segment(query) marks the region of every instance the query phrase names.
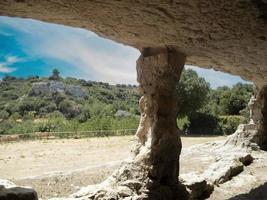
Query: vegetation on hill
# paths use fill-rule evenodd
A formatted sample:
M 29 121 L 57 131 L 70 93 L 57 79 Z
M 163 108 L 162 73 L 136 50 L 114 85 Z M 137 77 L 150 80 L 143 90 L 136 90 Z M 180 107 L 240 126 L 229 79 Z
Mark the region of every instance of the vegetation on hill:
M 41 78 L 37 76 L 31 76 L 25 79 L 8 76 L 4 77 L 0 83 L 0 134 L 14 134 L 40 132 L 64 131 L 116 130 L 121 129 L 136 129 L 139 121 L 139 114 L 138 104 L 140 97 L 137 86 L 133 85 L 122 85 L 124 84 L 111 85 L 107 83 L 91 81 L 73 78 L 62 78 L 59 71 L 55 69 L 50 77 L 46 78 Z M 253 91 L 252 85 L 239 83 L 231 88 L 224 86 L 214 90 L 210 88 L 209 84 L 204 79 L 199 77 L 195 71 L 188 69 L 183 72 L 181 80 L 177 86 L 179 114 L 178 117 L 178 126 L 186 132 L 206 134 L 223 133 L 227 134 L 232 133 L 238 123 L 245 121 L 248 114 L 247 103 Z
M 15 133 L 29 133 L 41 131 L 72 131 L 76 129 L 83 130 L 96 130 L 119 129 L 134 129 L 138 126 L 139 117 L 138 104 L 140 96 L 137 87 L 132 85 L 111 85 L 107 83 L 81 80 L 73 78 L 61 78 L 58 71 L 54 70 L 52 76 L 48 78 L 30 77 L 26 79 L 18 78 L 7 76 L 0 82 L 0 133 L 4 134 Z M 116 112 L 124 110 L 121 115 Z M 127 113 L 127 117 L 123 117 L 123 113 Z
M 182 76 L 177 88 L 178 90 L 179 99 L 178 103 L 181 108 L 179 118 L 186 117 L 180 127 L 186 132 L 193 134 L 233 134 L 239 124 L 248 122 L 249 112 L 247 105 L 253 93 L 253 84 L 248 84 L 238 83 L 231 87 L 223 86 L 216 89 L 211 89 L 208 82 L 206 82 L 203 78 L 199 77 L 195 71 L 188 69 L 183 72 Z

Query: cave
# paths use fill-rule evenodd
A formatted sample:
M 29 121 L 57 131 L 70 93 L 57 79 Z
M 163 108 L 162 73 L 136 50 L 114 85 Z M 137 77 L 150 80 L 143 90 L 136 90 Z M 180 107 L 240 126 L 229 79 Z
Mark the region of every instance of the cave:
M 120 168 L 94 192 L 86 195 L 88 199 L 120 199 L 110 188 L 129 186 L 132 191 L 136 191 L 136 199 L 189 199 L 185 188 L 178 179 L 179 175 L 179 157 L 182 146 L 180 139 L 180 133 L 175 122 L 177 109 L 175 105 L 176 94 L 173 89 L 180 76 L 184 64 L 190 64 L 205 68 L 210 68 L 242 77 L 243 79 L 253 81 L 257 88 L 252 107 L 251 123 L 240 126 L 235 134 L 227 140 L 226 144 L 247 148 L 252 147 L 266 148 L 267 108 L 267 70 L 266 66 L 267 60 L 267 24 L 266 20 L 267 4 L 265 0 L 236 0 L 232 1 L 220 0 L 213 1 L 199 0 L 186 1 L 176 0 L 163 1 L 159 0 L 153 1 L 109 1 L 101 0 L 97 1 L 39 0 L 6 0 L 0 2 L 0 16 L 7 16 L 31 18 L 49 22 L 84 28 L 93 31 L 99 35 L 136 48 L 140 50 L 141 55 L 137 62 L 137 73 L 141 92 L 143 96 L 140 101 L 142 115 L 137 134 L 138 144 L 134 151 L 134 158 Z M 78 194 L 76 198 L 83 198 Z

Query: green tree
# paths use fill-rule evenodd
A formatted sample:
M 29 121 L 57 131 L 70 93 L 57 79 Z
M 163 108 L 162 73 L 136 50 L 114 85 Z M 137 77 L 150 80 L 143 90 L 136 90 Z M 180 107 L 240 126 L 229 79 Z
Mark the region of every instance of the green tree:
M 53 75 L 48 78 L 51 80 L 60 80 L 60 78 L 59 74 L 60 74 L 59 70 L 55 68 L 54 70 L 53 68 L 52 74 Z
M 199 77 L 196 72 L 190 69 L 185 69 L 182 74 L 179 82 L 176 87 L 178 99 L 178 117 L 182 117 L 192 115 L 204 106 L 208 99 L 208 95 L 210 90 L 210 86 L 208 82 L 206 82 L 204 78 Z
M 252 95 L 253 91 L 253 85 L 249 84 L 237 83 L 231 88 L 225 86 L 221 87 L 219 87 L 211 92 L 210 101 L 213 108 L 214 114 L 219 115 L 240 115 L 242 110 L 246 109 L 249 100 Z

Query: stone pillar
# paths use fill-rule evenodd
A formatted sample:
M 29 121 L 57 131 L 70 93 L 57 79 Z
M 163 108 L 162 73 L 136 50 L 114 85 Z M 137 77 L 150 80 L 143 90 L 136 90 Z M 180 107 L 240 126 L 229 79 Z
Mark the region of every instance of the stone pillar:
M 257 140 L 255 141 L 259 146 L 261 149 L 266 150 L 267 150 L 267 85 L 263 86 L 263 88 L 262 86 L 257 95 L 257 99 L 254 105 L 252 114 L 253 114 L 252 118 L 253 120 L 258 126 L 259 127 Z
M 137 75 L 140 86 L 140 91 L 143 95 L 140 102 L 141 117 L 139 127 L 136 134 L 137 144 L 133 150 L 133 157 L 124 162 L 107 180 L 91 190 L 86 192 L 86 197 L 96 200 L 109 199 L 115 199 L 120 200 L 124 199 L 141 200 L 178 200 L 188 199 L 188 193 L 183 185 L 179 183 L 179 158 L 182 147 L 180 137 L 180 132 L 176 124 L 177 112 L 177 101 L 176 86 L 178 82 L 185 63 L 185 55 L 172 48 L 145 48 L 142 53 L 137 62 Z M 80 193 L 74 194 L 77 196 L 84 196 L 84 190 Z
M 175 88 L 178 82 L 185 63 L 185 55 L 175 50 L 166 48 L 162 49 L 156 49 L 148 48 L 143 50 L 142 54 L 137 62 L 137 69 L 138 81 L 140 84 L 140 90 L 143 95 L 140 101 L 141 118 L 140 125 L 136 134 L 143 146 L 148 141 L 151 149 L 150 158 L 151 168 L 148 173 L 149 181 L 149 188 L 152 192 L 150 198 L 151 199 L 161 196 L 161 194 L 152 194 L 153 192 L 157 193 L 161 190 L 177 190 L 179 170 L 179 156 L 182 148 L 179 130 L 176 123 L 177 115 L 177 96 Z M 168 200 L 168 196 L 163 198 Z M 173 196 L 169 198 L 174 198 Z

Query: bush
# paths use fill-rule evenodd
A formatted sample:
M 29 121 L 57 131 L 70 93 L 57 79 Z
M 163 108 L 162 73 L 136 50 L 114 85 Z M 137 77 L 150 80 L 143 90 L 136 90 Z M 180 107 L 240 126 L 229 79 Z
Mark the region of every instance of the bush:
M 8 119 L 9 115 L 9 113 L 7 111 L 3 110 L 1 111 L 0 112 L 0 119 L 3 120 Z
M 223 134 L 228 135 L 233 134 L 236 130 L 239 124 L 244 123 L 245 123 L 246 119 L 244 116 L 234 115 L 230 115 L 228 116 L 220 116 L 219 119 L 219 123 L 222 130 Z
M 18 106 L 19 112 L 22 116 L 23 115 L 29 111 L 33 111 L 34 109 L 34 102 L 30 100 L 23 100 L 25 101 L 20 102 Z
M 60 102 L 59 107 L 60 112 L 64 114 L 65 117 L 69 119 L 72 118 L 76 117 L 77 116 L 81 113 L 81 110 L 78 105 L 74 104 L 76 103 L 68 100 L 62 100 L 64 101 Z
M 8 129 L 8 134 L 21 134 L 32 133 L 36 131 L 36 127 L 33 121 L 31 120 L 26 120 L 21 123 L 17 123 L 13 122 L 12 127 L 10 127 L 9 131 Z
M 36 113 L 35 111 L 29 111 L 31 112 L 24 113 L 23 118 L 23 120 L 34 120 Z
M 64 126 L 65 119 L 63 115 L 59 112 L 53 112 L 55 113 L 51 113 L 45 116 L 48 117 L 48 118 L 41 123 L 39 123 L 37 127 L 37 131 L 42 132 L 49 132 L 61 130 Z
M 53 118 L 56 119 L 54 118 L 58 119 L 59 118 L 63 120 L 65 119 L 64 115 L 60 112 L 58 111 L 54 111 L 54 112 L 46 114 L 46 116 L 45 117 L 49 119 L 49 118 Z
M 187 130 L 188 130 L 189 134 L 220 134 L 221 132 L 220 125 L 219 127 L 219 122 L 218 118 L 210 114 L 207 114 L 198 112 L 192 115 L 193 116 L 188 117 L 189 122 Z
M 5 121 L 0 122 L 0 134 L 8 134 L 10 129 L 14 126 L 14 123 L 12 121 L 8 120 L 3 120 Z
M 15 121 L 22 118 L 22 117 L 18 112 L 14 112 L 10 117 L 10 119 Z

